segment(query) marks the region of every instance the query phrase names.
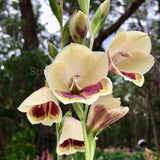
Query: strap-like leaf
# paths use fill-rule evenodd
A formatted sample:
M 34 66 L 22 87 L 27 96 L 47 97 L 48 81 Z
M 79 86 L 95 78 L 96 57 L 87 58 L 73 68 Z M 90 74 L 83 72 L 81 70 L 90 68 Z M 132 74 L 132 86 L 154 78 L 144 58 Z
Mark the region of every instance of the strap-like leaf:
M 64 36 L 63 34 L 64 38 L 63 36 L 64 39 L 62 40 L 65 42 L 69 35 L 70 35 L 69 28 L 69 20 L 65 23 L 63 31 Z
M 93 35 L 95 36 L 98 32 L 97 29 L 98 31 L 97 26 L 100 22 L 101 18 L 101 10 L 102 6 L 100 5 L 97 10 L 96 13 L 95 13 L 93 18 L 92 21 L 91 27 Z M 99 28 L 99 27 L 98 26 L 98 28 Z M 97 32 L 97 33 L 96 34 L 96 32 Z
M 51 8 L 52 11 L 61 25 L 62 22 L 60 10 L 60 7 L 58 3 L 57 4 L 56 0 L 49 0 L 49 1 Z

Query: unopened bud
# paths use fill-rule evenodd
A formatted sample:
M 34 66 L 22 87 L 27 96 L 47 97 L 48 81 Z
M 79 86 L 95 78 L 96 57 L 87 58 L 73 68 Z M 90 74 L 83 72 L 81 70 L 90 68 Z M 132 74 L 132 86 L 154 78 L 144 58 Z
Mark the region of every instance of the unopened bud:
M 72 39 L 76 42 L 81 43 L 83 41 L 87 34 L 88 28 L 88 22 L 87 17 L 83 12 L 79 11 L 71 18 L 69 26 L 69 28 Z
M 101 14 L 101 19 L 102 19 L 107 16 L 110 8 L 110 0 L 106 0 L 100 5 L 102 5 Z

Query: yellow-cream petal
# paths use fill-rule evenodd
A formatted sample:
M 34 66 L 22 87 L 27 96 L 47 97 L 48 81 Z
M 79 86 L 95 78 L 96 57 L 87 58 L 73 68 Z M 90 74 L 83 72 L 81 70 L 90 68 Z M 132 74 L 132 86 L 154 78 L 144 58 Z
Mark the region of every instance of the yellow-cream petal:
M 76 152 L 72 146 L 72 142 L 69 138 L 68 140 L 66 140 L 61 144 L 58 143 L 57 146 L 56 151 L 58 155 L 63 155 L 66 154 L 64 155 L 74 154 Z
M 113 89 L 112 83 L 110 79 L 106 77 L 104 77 L 99 81 L 95 83 L 85 87 L 78 93 L 80 94 L 73 94 L 66 92 L 64 92 L 56 90 L 55 93 L 56 97 L 62 102 L 65 104 L 72 103 L 76 102 L 83 103 L 90 105 L 91 104 L 97 100 L 99 96 L 102 96 L 107 95 L 112 93 L 112 87 Z
M 68 65 L 74 66 L 75 65 L 76 67 L 77 62 L 80 63 L 82 63 L 79 61 L 83 60 L 82 61 L 84 60 L 82 59 L 85 55 L 92 54 L 92 51 L 87 47 L 86 46 L 74 43 L 73 43 L 69 45 L 68 44 L 65 48 L 64 47 L 61 51 L 57 56 L 56 55 L 55 62 L 64 62 L 65 60 L 65 64 Z
M 121 53 L 123 52 L 118 53 L 116 57 L 115 55 L 113 59 L 112 57 L 112 61 L 117 68 L 121 71 L 127 72 L 136 73 L 136 72 L 144 74 L 150 70 L 154 63 L 154 59 L 152 55 L 150 54 L 146 55 L 145 53 L 138 50 L 132 50 L 132 51 L 125 53 Z
M 121 102 L 120 103 L 120 98 L 112 98 L 114 97 L 110 94 L 106 96 L 102 96 L 98 98 L 98 100 L 91 105 L 88 116 L 87 123 L 90 123 L 94 117 L 93 114 L 94 116 L 94 107 L 97 105 L 104 105 L 110 107 L 116 108 L 119 107 Z
M 137 73 L 131 72 L 121 71 L 116 67 L 111 58 L 109 54 L 109 49 L 107 52 L 109 64 L 109 71 L 113 73 L 123 77 L 125 80 L 130 81 L 137 85 L 138 86 L 142 87 L 140 86 L 142 86 L 144 82 L 144 78 L 143 74 L 139 72 Z
M 119 70 L 113 63 L 111 63 L 110 68 L 110 72 L 111 72 L 123 77 L 126 81 L 130 81 L 137 85 L 137 86 L 141 87 L 142 86 L 144 82 L 144 78 L 143 74 L 139 73 L 124 72 Z
M 77 152 L 83 152 L 85 151 L 84 146 L 84 141 L 81 141 L 70 139 L 66 140 L 61 144 L 58 144 L 56 150 L 57 150 L 57 154 L 60 155 L 66 155 L 73 154 Z
M 117 53 L 119 52 L 123 52 L 125 53 L 127 51 L 135 50 L 135 49 L 145 53 L 148 54 L 150 53 L 151 49 L 151 41 L 148 35 L 149 34 L 143 33 L 145 32 L 133 31 L 127 31 L 129 32 L 124 31 L 120 31 L 120 33 L 119 31 L 113 40 L 110 46 L 109 45 L 110 55 L 112 56 Z
M 56 90 L 66 91 L 64 92 L 68 91 L 69 85 L 70 80 L 72 76 L 72 69 L 71 67 L 64 64 L 65 63 L 56 62 L 54 63 L 53 63 L 46 67 L 44 71 L 45 76 L 49 86 L 55 94 L 54 90 Z
M 86 56 L 84 59 L 82 67 L 81 76 L 79 80 L 79 84 L 82 88 L 94 83 L 97 81 L 98 81 L 102 78 L 108 74 L 108 60 L 106 54 L 105 54 L 102 52 L 93 52 L 92 56 Z
M 47 102 L 43 104 L 32 106 L 28 112 L 27 113 L 27 117 L 29 121 L 33 124 L 36 124 L 41 123 L 48 126 L 51 126 L 53 123 L 60 122 L 62 118 L 62 112 L 60 108 L 57 104 L 52 101 L 48 101 L 50 102 Z
M 120 98 L 113 98 L 113 96 L 111 95 L 106 95 L 108 96 L 103 96 L 99 98 L 96 102 L 92 104 L 90 109 L 89 112 L 88 116 L 87 121 L 88 126 L 93 130 L 98 130 L 109 125 L 113 123 L 125 115 L 128 111 L 128 107 L 121 107 L 120 104 Z
M 64 123 L 62 129 L 62 131 L 59 142 L 60 144 L 64 142 L 64 141 L 68 139 L 72 139 L 82 141 L 84 141 L 82 129 L 81 122 L 78 120 L 72 117 L 67 117 L 66 119 L 65 117 Z
M 117 108 L 109 109 L 106 114 L 106 118 L 105 116 L 106 120 L 105 124 L 102 120 L 100 127 L 100 128 L 104 126 L 104 127 L 108 127 L 106 126 L 110 125 L 118 120 L 124 116 L 128 113 L 129 109 L 128 107 L 119 107 Z M 109 117 L 111 118 L 108 118 Z
M 75 148 L 73 144 L 73 141 L 77 141 L 84 142 L 83 134 L 82 129 L 81 122 L 72 117 L 66 117 L 64 121 L 64 124 L 63 125 L 61 134 L 59 142 L 58 142 L 56 150 L 57 150 L 57 154 L 60 155 L 67 154 L 65 155 L 73 154 L 78 151 L 85 151 L 79 148 Z M 70 144 L 68 148 L 68 143 Z
M 35 121 L 35 118 L 29 115 L 28 111 L 27 114 L 27 118 L 31 124 L 37 124 L 42 123 L 42 124 L 47 126 L 51 126 L 54 124 L 52 123 L 57 123 L 61 122 L 62 116 L 61 112 L 60 114 L 57 118 L 57 119 L 52 120 L 47 117 L 43 117 L 40 119 L 36 119 Z
M 27 98 L 26 98 L 18 108 L 18 110 L 20 110 L 22 112 L 27 112 L 32 106 L 41 104 L 45 103 L 49 101 L 54 101 L 57 105 L 57 101 L 55 97 L 50 89 L 51 88 L 45 87 L 43 87 L 38 90 L 34 92 Z

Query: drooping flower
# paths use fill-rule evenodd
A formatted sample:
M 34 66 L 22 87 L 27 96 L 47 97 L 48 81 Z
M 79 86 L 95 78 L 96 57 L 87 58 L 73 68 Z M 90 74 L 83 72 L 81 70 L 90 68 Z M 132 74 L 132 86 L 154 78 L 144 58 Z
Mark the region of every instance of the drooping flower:
M 73 154 L 77 152 L 84 152 L 84 141 L 82 129 L 81 122 L 72 117 L 67 117 L 64 119 L 64 123 L 63 125 L 61 134 L 60 139 L 57 145 L 57 154 L 60 155 L 67 154 L 65 155 Z
M 87 103 L 85 104 L 90 104 L 97 100 L 99 96 L 110 94 L 112 91 L 112 84 L 109 78 L 106 77 L 106 76 L 108 72 L 108 63 L 107 56 L 102 52 L 93 52 L 88 48 L 82 45 L 76 44 L 70 44 L 61 51 L 57 56 L 54 63 L 46 67 L 45 71 L 45 76 L 49 86 L 52 90 L 54 94 L 59 100 L 65 104 L 76 102 Z
M 136 31 L 128 31 L 128 32 L 121 30 L 119 30 L 111 44 L 107 52 L 108 57 L 109 61 L 109 71 L 121 76 L 126 80 L 128 80 L 139 86 L 143 86 L 144 80 L 143 74 L 144 74 L 150 70 L 154 63 L 154 59 L 152 55 L 150 54 L 151 48 L 151 43 L 150 39 L 147 34 L 142 32 Z
M 57 101 L 50 88 L 46 87 L 43 87 L 38 90 L 34 92 L 27 98 L 26 98 L 18 108 L 19 111 L 28 113 L 27 114 L 27 117 L 29 121 L 33 124 L 36 124 L 41 123 L 45 125 L 51 126 L 54 122 L 60 122 L 62 118 L 62 113 Z
M 90 109 L 89 112 L 87 120 L 87 125 L 94 131 L 96 131 L 102 128 L 106 127 L 123 117 L 128 111 L 129 110 L 128 107 L 124 107 L 120 106 L 120 98 L 113 98 L 113 96 L 111 95 L 106 95 L 108 96 L 103 96 L 99 98 L 96 102 L 92 104 Z

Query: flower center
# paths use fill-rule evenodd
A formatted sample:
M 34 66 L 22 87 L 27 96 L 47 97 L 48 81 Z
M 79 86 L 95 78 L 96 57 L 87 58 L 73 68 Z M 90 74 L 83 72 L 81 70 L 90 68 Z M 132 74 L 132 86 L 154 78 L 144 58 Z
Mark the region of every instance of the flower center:
M 74 75 L 71 79 L 71 85 L 69 89 L 69 90 L 71 93 L 72 94 L 77 94 L 78 95 L 82 89 L 78 84 L 78 83 L 80 76 L 81 75 L 76 74 L 78 75 Z

